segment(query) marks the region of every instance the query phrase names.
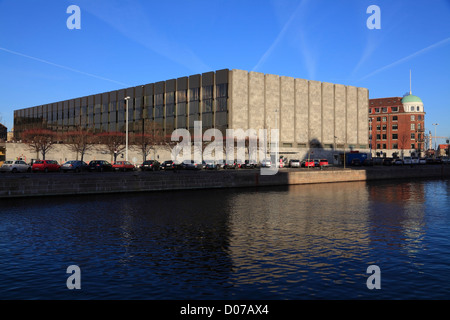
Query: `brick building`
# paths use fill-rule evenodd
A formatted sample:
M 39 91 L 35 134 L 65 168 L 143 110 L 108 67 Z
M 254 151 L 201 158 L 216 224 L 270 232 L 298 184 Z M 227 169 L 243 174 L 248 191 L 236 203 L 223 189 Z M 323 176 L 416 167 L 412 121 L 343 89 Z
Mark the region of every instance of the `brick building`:
M 425 133 L 424 122 L 425 114 L 422 100 L 418 97 L 410 93 L 402 98 L 397 97 L 369 99 L 369 143 L 371 150 L 373 156 L 385 156 L 390 157 L 401 156 L 423 156 L 425 149 Z
M 440 156 L 448 156 L 449 154 L 449 150 L 450 144 L 439 144 L 438 146 L 437 155 Z

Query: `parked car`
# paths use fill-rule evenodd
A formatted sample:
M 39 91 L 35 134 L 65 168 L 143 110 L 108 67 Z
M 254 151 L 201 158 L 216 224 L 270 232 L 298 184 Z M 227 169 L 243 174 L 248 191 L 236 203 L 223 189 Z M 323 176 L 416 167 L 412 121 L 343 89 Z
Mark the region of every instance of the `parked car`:
M 300 161 L 300 160 L 295 159 L 291 159 L 289 162 L 289 167 L 293 168 L 297 168 L 301 166 Z
M 313 167 L 315 166 L 315 162 L 311 159 L 307 160 L 302 161 L 302 167 Z
M 198 170 L 203 169 L 203 165 L 201 163 L 197 163 L 193 160 L 186 160 L 182 162 L 182 168 L 188 170 Z
M 237 164 L 236 161 L 228 161 L 227 160 L 223 161 L 223 163 L 222 168 L 225 169 L 235 169 L 237 168 Z
M 87 171 L 89 167 L 88 164 L 83 161 L 79 160 L 70 160 L 61 165 L 60 170 L 65 173 L 70 171 L 75 172 Z
M 160 163 L 160 169 L 163 170 L 172 170 L 177 168 L 177 164 L 174 161 L 170 160 L 166 160 L 168 161 L 164 161 L 161 165 Z
M 217 162 L 212 160 L 206 160 L 208 161 L 203 161 L 203 166 L 205 169 L 214 170 L 218 170 L 220 168 Z
M 356 159 L 352 159 L 351 164 L 353 166 L 361 166 L 362 164 L 361 160 L 358 158 L 354 158 Z
M 257 164 L 254 162 L 249 160 L 245 160 L 244 167 L 247 168 L 253 169 L 257 167 Z
M 143 162 L 139 167 L 141 171 L 155 171 L 160 170 L 161 166 L 161 164 L 156 160 L 147 160 Z
M 394 163 L 393 162 L 391 158 L 384 158 L 383 161 L 383 165 L 386 166 L 390 166 Z
M 319 166 L 321 167 L 325 167 L 329 165 L 329 163 L 327 159 L 320 159 L 319 162 Z
M 113 169 L 112 164 L 105 160 L 91 160 L 89 164 L 89 170 L 92 171 L 104 172 L 105 171 L 113 171 Z
M 312 160 L 314 161 L 314 166 L 316 167 L 320 167 L 320 161 L 321 160 L 317 159 Z
M 262 167 L 271 167 L 271 160 L 269 159 L 264 159 L 263 161 L 262 159 L 261 166 Z
M 374 163 L 373 159 L 365 159 L 363 162 L 363 166 L 373 166 L 374 164 Z
M 240 168 L 245 168 L 245 162 L 241 160 L 237 160 L 235 163 L 236 168 L 242 169 Z
M 372 159 L 373 163 L 373 165 L 383 165 L 384 159 L 380 157 L 376 157 Z
M 410 156 L 407 156 L 403 157 L 403 164 L 406 165 L 411 165 L 412 163 L 412 158 Z
M 402 159 L 398 158 L 396 158 L 395 160 L 394 158 L 393 165 L 399 166 L 397 165 L 403 165 L 404 163 Z
M 426 158 L 426 164 L 434 164 L 434 159 L 432 158 Z
M 2 166 L 0 168 L 0 172 L 4 173 L 5 172 L 10 172 L 14 173 L 21 172 L 30 172 L 31 170 L 31 166 L 26 163 L 25 161 L 21 160 L 9 160 L 4 162 Z
M 450 162 L 450 158 L 446 157 L 442 157 L 441 160 L 441 162 L 445 164 L 449 164 Z
M 426 160 L 426 158 L 420 158 L 419 160 L 419 164 L 421 164 L 422 165 L 427 163 Z
M 133 171 L 135 170 L 135 166 L 131 163 L 128 161 L 116 161 L 112 166 L 113 170 L 118 171 L 124 171 L 122 172 L 129 171 Z
M 413 165 L 415 164 L 419 164 L 419 158 L 417 157 L 413 157 L 412 156 L 411 161 Z
M 39 172 L 56 172 L 60 171 L 60 166 L 56 160 L 36 160 L 32 166 L 32 170 L 34 173 Z

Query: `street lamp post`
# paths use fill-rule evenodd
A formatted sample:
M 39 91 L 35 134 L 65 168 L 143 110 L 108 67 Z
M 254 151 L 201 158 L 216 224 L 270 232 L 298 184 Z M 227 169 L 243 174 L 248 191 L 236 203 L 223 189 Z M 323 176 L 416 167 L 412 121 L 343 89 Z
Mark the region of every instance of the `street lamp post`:
M 126 159 L 124 160 L 128 161 L 128 102 L 130 98 L 128 95 L 126 98 L 125 96 L 126 108 Z
M 436 156 L 437 146 L 437 142 L 436 127 L 440 124 L 436 123 L 433 123 L 435 124 L 431 124 L 434 126 L 435 130 L 435 137 L 434 135 L 435 139 L 435 151 L 434 155 Z

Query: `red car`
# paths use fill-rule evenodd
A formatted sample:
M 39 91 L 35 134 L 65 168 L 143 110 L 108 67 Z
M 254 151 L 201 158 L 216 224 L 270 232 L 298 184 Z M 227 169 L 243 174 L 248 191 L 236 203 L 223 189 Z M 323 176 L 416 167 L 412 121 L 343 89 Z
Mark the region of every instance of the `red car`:
M 320 159 L 319 161 L 319 165 L 320 167 L 324 166 L 328 166 L 329 164 L 327 159 Z
M 309 159 L 311 160 L 307 160 L 303 161 L 302 166 L 303 167 L 315 167 L 315 164 L 313 159 Z
M 133 171 L 135 170 L 135 166 L 131 163 L 128 161 L 116 161 L 112 166 L 113 170 L 116 171 Z
M 57 172 L 60 170 L 60 166 L 57 161 L 53 160 L 38 160 L 34 162 L 31 169 L 34 173 L 39 172 L 51 172 L 49 171 Z

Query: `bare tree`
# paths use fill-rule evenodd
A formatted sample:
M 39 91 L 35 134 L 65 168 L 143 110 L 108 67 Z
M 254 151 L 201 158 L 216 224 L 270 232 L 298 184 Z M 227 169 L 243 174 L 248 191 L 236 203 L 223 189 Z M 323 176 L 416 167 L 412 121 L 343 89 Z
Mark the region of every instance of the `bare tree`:
M 404 132 L 399 135 L 398 140 L 399 148 L 401 149 L 402 157 L 403 159 L 404 155 L 404 151 L 405 149 L 409 149 L 410 145 L 410 136 L 407 134 L 409 133 Z
M 42 160 L 45 160 L 47 154 L 53 147 L 57 143 L 58 137 L 56 133 L 50 130 L 46 129 L 31 129 L 23 132 L 22 136 L 25 142 L 31 150 L 36 152 L 36 156 L 39 157 L 40 152 L 42 156 Z
M 121 132 L 102 132 L 97 135 L 97 141 L 105 146 L 106 150 L 110 153 L 112 160 L 113 158 L 115 163 L 117 156 L 117 155 L 121 153 L 125 150 L 126 146 L 126 137 L 125 133 Z
M 76 158 L 78 161 L 78 155 L 82 156 L 81 157 L 80 161 L 83 161 L 84 156 L 88 151 L 92 149 L 94 144 L 95 138 L 91 131 L 85 129 L 77 128 L 77 130 L 64 133 L 62 137 L 63 140 L 71 151 L 76 153 Z
M 144 132 L 134 133 L 132 136 L 131 142 L 134 148 L 140 151 L 144 162 L 151 152 L 155 152 L 158 147 L 166 148 L 170 144 L 164 135 L 162 128 L 154 123 L 145 122 L 144 127 Z

